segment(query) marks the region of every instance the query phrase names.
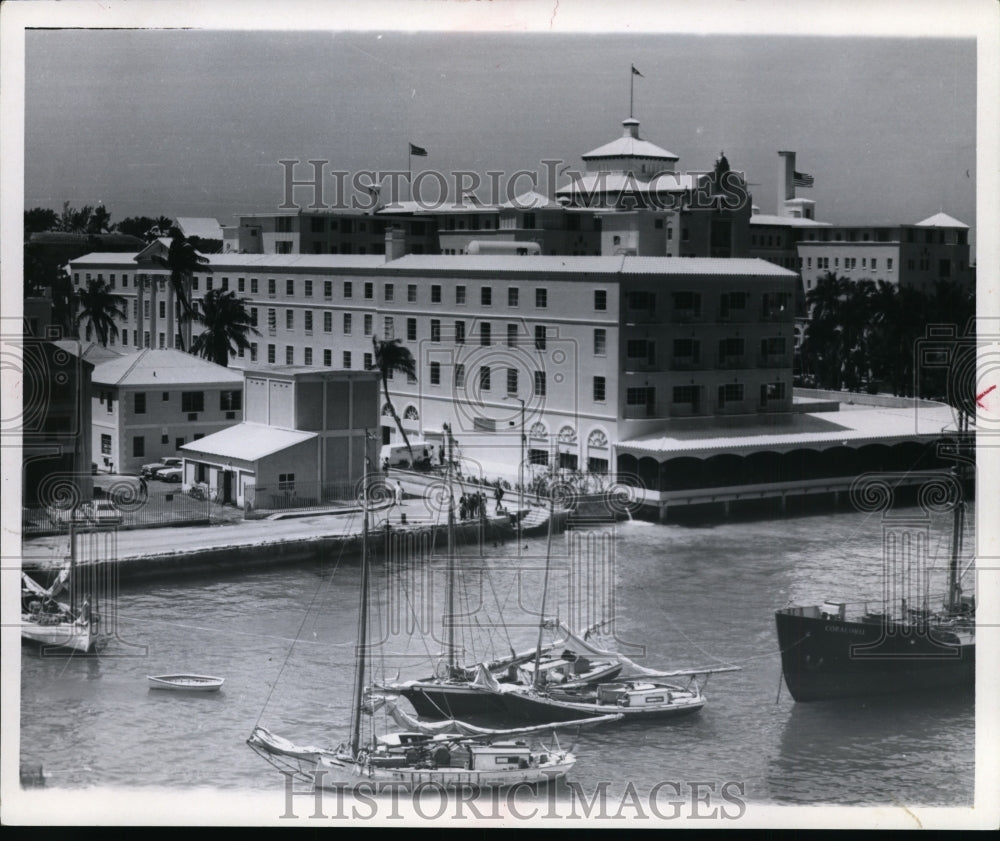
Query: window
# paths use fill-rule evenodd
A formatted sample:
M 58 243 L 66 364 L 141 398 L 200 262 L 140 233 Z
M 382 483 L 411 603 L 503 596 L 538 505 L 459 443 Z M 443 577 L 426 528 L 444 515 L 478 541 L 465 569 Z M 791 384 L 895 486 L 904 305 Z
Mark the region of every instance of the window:
M 161 436 L 161 445 L 165 445 L 169 444 L 169 435 L 165 434 L 164 434 L 162 435 Z
M 181 392 L 181 407 L 183 412 L 188 413 L 204 411 L 204 391 Z
M 363 370 L 371 370 L 373 367 L 373 357 L 372 353 L 368 352 L 363 354 Z
M 294 365 L 294 346 L 286 346 L 285 353 L 285 365 Z
M 594 290 L 594 309 L 598 311 L 606 311 L 607 307 L 607 290 Z
M 877 270 L 877 258 L 872 257 L 874 258 L 871 258 L 871 267 L 872 271 Z
M 701 312 L 701 294 L 689 291 L 680 291 L 673 293 L 673 303 L 675 311 L 681 315 L 699 316 Z
M 135 436 L 133 439 L 133 444 L 132 453 L 133 457 L 145 457 L 144 436 Z
M 353 285 L 352 281 L 344 281 L 343 286 L 343 296 L 346 300 L 352 298 L 353 294 Z
M 519 307 L 519 289 L 516 287 L 510 287 L 508 290 L 508 307 Z
M 491 287 L 485 286 L 481 288 L 481 306 L 492 306 L 492 291 Z
M 206 276 L 205 281 L 206 291 L 212 291 L 213 287 L 213 280 L 210 276 Z
M 323 331 L 326 333 L 332 333 L 332 313 L 328 311 L 323 313 Z
M 253 306 L 250 310 L 251 325 L 255 327 L 258 326 L 258 308 Z
M 258 294 L 258 278 L 251 278 L 250 284 L 250 288 L 251 294 Z
M 294 296 L 294 279 L 286 279 L 286 296 Z
M 245 293 L 245 289 L 246 285 L 245 278 L 240 277 L 242 278 L 238 278 L 238 282 L 237 285 L 239 293 Z
M 276 348 L 274 344 L 268 344 L 267 349 L 267 362 L 273 365 L 276 361 Z
M 373 282 L 364 282 L 364 298 L 369 300 L 373 298 L 374 296 Z
M 122 343 L 123 345 L 127 345 L 129 336 L 127 328 L 121 331 Z M 112 342 L 114 340 L 112 336 Z
M 345 335 L 350 335 L 352 330 L 352 313 L 344 313 L 343 318 L 343 331 Z
M 431 285 L 431 303 L 441 303 L 441 286 L 437 284 Z
M 310 347 L 306 347 L 304 350 L 304 364 L 310 367 L 313 363 L 313 349 Z
M 250 356 L 251 362 L 257 362 L 258 358 L 258 347 L 257 343 L 250 343 Z
M 893 259 L 891 258 L 887 258 L 887 268 L 888 272 L 893 270 Z
M 744 338 L 729 337 L 719 341 L 719 361 L 732 360 L 739 359 L 744 353 Z
M 272 336 L 276 329 L 276 310 L 273 308 L 268 308 L 268 326 L 269 332 Z
M 111 455 L 112 449 L 112 442 L 110 434 L 101 434 L 101 451 L 103 455 Z
M 466 324 L 464 320 L 455 321 L 455 344 L 464 344 L 466 337 Z
M 681 339 L 675 339 L 673 343 L 673 355 L 675 359 L 683 360 L 693 362 L 698 362 L 700 355 L 700 343 L 697 339 L 683 338 Z
M 290 490 L 294 490 L 295 480 L 295 473 L 283 473 L 278 475 L 278 489 L 287 491 Z
M 166 301 L 160 300 L 158 309 L 159 311 L 159 316 L 161 319 L 166 317 Z
M 544 371 L 535 371 L 533 379 L 534 396 L 538 397 L 542 397 L 546 396 L 547 385 L 546 374 Z
M 604 402 L 606 399 L 606 381 L 604 376 L 595 376 L 593 379 L 593 400 L 596 402 Z
M 689 404 L 693 405 L 697 403 L 698 387 L 688 385 L 686 386 L 674 386 L 672 392 L 672 402 L 676 404 Z
M 651 409 L 655 404 L 655 389 L 650 387 L 635 387 L 626 389 L 626 404 L 632 406 L 645 406 Z
M 742 312 L 733 313 L 736 311 L 742 311 L 746 310 L 747 296 L 746 292 L 729 292 L 723 293 L 720 297 L 720 317 L 725 318 L 735 314 L 742 315 Z
M 168 391 L 163 391 L 162 394 L 161 398 L 162 402 L 166 402 L 169 401 L 169 396 L 170 392 Z
M 786 341 L 784 337 L 770 337 L 761 339 L 761 354 L 765 356 L 783 356 L 786 351 Z
M 143 319 L 149 319 L 150 317 L 151 302 L 147 298 L 143 302 Z
M 412 342 L 417 340 L 417 322 L 416 318 L 407 318 L 407 340 Z
M 352 366 L 352 351 L 343 351 L 342 356 L 342 367 L 345 369 L 350 369 Z
M 373 315 L 369 313 L 364 315 L 364 336 L 371 336 L 373 331 Z
M 430 381 L 431 385 L 440 385 L 440 362 L 430 362 Z
M 387 302 L 392 302 L 394 299 L 394 284 L 390 283 L 386 283 L 384 286 L 384 300 Z
M 312 297 L 313 293 L 313 280 L 304 280 L 304 297 Z
M 286 312 L 286 329 L 290 330 L 294 329 L 294 311 L 289 308 Z
M 507 338 L 506 342 L 508 347 L 517 347 L 518 341 L 518 324 L 507 324 Z
M 408 284 L 407 289 L 407 299 L 408 303 L 417 303 L 417 286 L 414 284 Z
M 144 331 L 143 336 L 143 345 L 146 349 L 150 347 L 150 331 Z
M 146 414 L 146 394 L 143 392 L 136 392 L 134 395 L 134 414 Z
M 313 329 L 313 312 L 310 310 L 305 310 L 304 313 L 304 328 L 307 333 L 311 333 Z
M 437 319 L 432 319 L 430 323 L 430 341 L 436 343 L 441 341 L 441 322 Z
M 536 350 L 546 350 L 546 327 L 543 325 L 536 325 L 534 329 L 534 342 Z
M 535 304 L 536 308 L 547 308 L 547 288 L 535 288 Z
M 460 285 L 456 286 L 455 295 L 456 298 L 455 303 L 458 305 L 462 305 L 466 304 L 466 286 Z
M 324 281 L 324 299 L 332 299 L 332 288 L 333 284 L 332 281 Z
M 481 322 L 481 339 L 480 344 L 483 346 L 489 346 L 491 343 L 491 324 L 488 322 Z
M 720 385 L 718 389 L 718 396 L 719 406 L 721 407 L 728 403 L 738 403 L 743 401 L 744 397 L 744 388 L 743 384 L 737 383 Z
M 506 377 L 507 395 L 516 395 L 518 390 L 518 370 L 515 368 L 507 368 L 506 373 Z
M 383 332 L 385 340 L 392 340 L 394 337 L 394 318 L 390 316 L 385 316 L 383 320 Z
M 786 391 L 784 382 L 779 382 L 775 383 L 762 383 L 760 386 L 760 405 L 763 407 L 767 405 L 769 401 L 784 400 Z
M 594 341 L 593 339 L 594 354 L 597 355 L 602 356 L 606 354 L 606 330 L 602 328 L 598 328 L 594 330 Z
M 481 366 L 479 370 L 479 380 L 480 390 L 485 391 L 490 390 L 490 383 L 491 377 L 490 372 L 491 370 L 489 366 Z
M 454 377 L 456 388 L 464 388 L 465 384 L 465 365 L 462 363 L 456 363 Z

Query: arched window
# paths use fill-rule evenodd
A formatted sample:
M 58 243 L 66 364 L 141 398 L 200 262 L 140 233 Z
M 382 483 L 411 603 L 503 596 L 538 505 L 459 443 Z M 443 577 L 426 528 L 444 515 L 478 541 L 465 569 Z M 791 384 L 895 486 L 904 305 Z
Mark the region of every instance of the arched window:
M 530 429 L 530 437 L 538 439 L 547 439 L 548 435 L 547 429 L 544 424 L 540 422 L 536 422 Z
M 559 430 L 559 442 L 567 444 L 575 444 L 577 441 L 577 436 L 575 431 L 572 426 L 566 425 Z
M 595 429 L 590 432 L 587 439 L 587 468 L 590 473 L 608 474 L 610 463 L 610 453 L 607 435 L 601 429 Z
M 411 420 L 419 420 L 419 415 L 415 406 L 409 405 L 405 410 L 403 415 L 404 419 Z

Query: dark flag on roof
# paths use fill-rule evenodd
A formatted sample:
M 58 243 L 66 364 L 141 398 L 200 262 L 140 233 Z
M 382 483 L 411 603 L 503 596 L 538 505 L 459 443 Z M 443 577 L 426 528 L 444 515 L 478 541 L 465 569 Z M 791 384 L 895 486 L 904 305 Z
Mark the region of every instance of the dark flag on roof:
M 793 175 L 793 185 L 799 187 L 810 188 L 814 186 L 814 178 L 812 175 L 795 171 Z
M 423 148 L 410 143 L 409 146 L 409 154 L 413 156 L 428 156 L 427 150 Z
M 641 74 L 641 72 L 636 69 L 634 65 L 632 65 L 631 68 L 632 74 L 644 78 L 643 74 Z

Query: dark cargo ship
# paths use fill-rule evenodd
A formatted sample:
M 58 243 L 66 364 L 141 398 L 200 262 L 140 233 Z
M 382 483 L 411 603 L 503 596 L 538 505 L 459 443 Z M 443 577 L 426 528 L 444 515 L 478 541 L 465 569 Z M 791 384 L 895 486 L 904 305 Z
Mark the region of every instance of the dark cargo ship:
M 954 520 L 947 592 L 940 610 L 928 610 L 929 599 L 921 599 L 921 608 L 912 608 L 904 598 L 894 605 L 886 603 L 882 612 L 869 612 L 866 607 L 849 617 L 847 603 L 829 601 L 819 605 L 785 607 L 775 614 L 784 680 L 794 700 L 803 702 L 920 691 L 954 692 L 973 689 L 975 680 L 975 597 L 963 595 L 958 565 L 965 507 L 959 500 L 954 506 Z

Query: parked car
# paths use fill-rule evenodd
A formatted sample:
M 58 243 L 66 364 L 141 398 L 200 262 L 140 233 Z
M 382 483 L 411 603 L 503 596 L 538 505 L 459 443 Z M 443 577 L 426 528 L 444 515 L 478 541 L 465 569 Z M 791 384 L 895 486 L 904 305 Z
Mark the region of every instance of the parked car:
M 98 499 L 80 505 L 73 509 L 72 516 L 72 522 L 98 525 L 120 525 L 123 519 L 122 513 L 110 499 Z
M 164 457 L 158 462 L 147 464 L 142 466 L 141 471 L 142 475 L 148 479 L 157 479 L 161 478 L 160 473 L 165 469 L 179 467 L 182 465 L 182 459 L 177 457 Z
M 156 475 L 156 478 L 162 481 L 173 483 L 181 483 L 183 476 L 183 468 L 179 466 L 175 467 L 167 467 L 159 470 Z

